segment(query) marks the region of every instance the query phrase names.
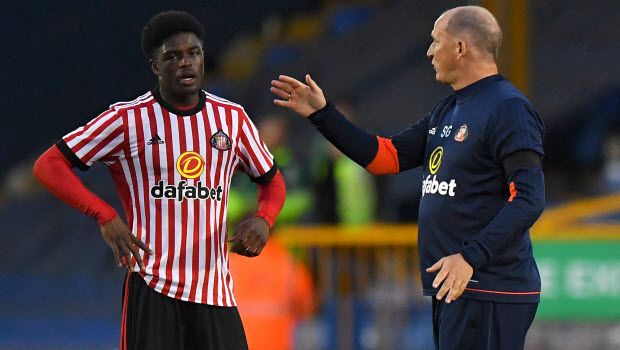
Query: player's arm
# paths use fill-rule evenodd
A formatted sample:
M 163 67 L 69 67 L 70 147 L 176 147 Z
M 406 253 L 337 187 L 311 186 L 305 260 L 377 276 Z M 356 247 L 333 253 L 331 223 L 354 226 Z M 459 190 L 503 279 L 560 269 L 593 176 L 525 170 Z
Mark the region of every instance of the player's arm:
M 274 224 L 284 204 L 286 195 L 285 182 L 280 172 L 274 164 L 273 170 L 276 174 L 271 174 L 267 173 L 259 182 L 253 179 L 256 183 L 258 188 L 258 209 L 253 218 L 242 222 L 237 226 L 235 234 L 226 241 L 230 242 L 234 242 L 231 251 L 238 254 L 250 257 L 258 256 L 266 244 L 269 236 L 270 229 Z
M 112 207 L 86 188 L 72 170 L 73 165 L 56 145 L 46 151 L 36 162 L 33 169 L 33 174 L 50 192 L 69 205 L 96 219 L 100 226 L 103 238 L 112 249 L 117 266 L 122 266 L 119 253 L 126 258 L 128 268 L 130 268 L 131 254 L 135 257 L 141 270 L 144 271 L 144 264 L 136 246 L 152 255 L 152 253 L 145 244 L 133 235 Z
M 119 254 L 125 256 L 127 268 L 131 271 L 134 267 L 131 258 L 132 253 L 141 271 L 144 271 L 144 265 L 138 248 L 152 254 L 146 245 L 135 237 L 113 209 L 107 204 L 87 189 L 73 172 L 71 167 L 76 167 L 82 170 L 88 170 L 93 163 L 99 160 L 113 160 L 117 154 L 127 147 L 126 132 L 126 126 L 121 115 L 115 109 L 109 109 L 85 125 L 64 136 L 62 140 L 42 155 L 36 163 L 33 171 L 36 178 L 44 184 L 52 193 L 70 205 L 98 220 L 104 240 L 112 249 L 117 265 L 122 266 Z
M 496 216 L 472 241 L 468 242 L 461 253 L 473 268 L 477 269 L 486 265 L 499 252 L 505 249 L 508 244 L 531 227 L 542 213 L 545 204 L 544 177 L 542 169 L 542 159 L 544 153 L 542 146 L 544 127 L 542 120 L 529 104 L 520 99 L 511 99 L 500 104 L 496 111 L 487 128 L 491 156 L 502 164 L 509 193 L 503 208 Z
M 236 227 L 235 234 L 226 241 L 234 242 L 231 248 L 231 252 L 250 257 L 258 256 L 266 244 L 269 236 L 270 229 L 274 224 L 284 204 L 286 193 L 284 180 L 278 169 L 276 162 L 259 135 L 257 128 L 243 109 L 240 114 L 240 129 L 239 144 L 234 155 L 238 157 L 241 169 L 249 176 L 251 181 L 257 184 L 258 190 L 258 210 L 254 217 L 241 223 Z
M 531 150 L 521 150 L 508 155 L 502 162 L 506 175 L 506 181 L 509 189 L 510 195 L 501 211 L 496 216 L 477 236 L 473 241 L 467 242 L 461 253 L 466 261 L 476 270 L 484 266 L 498 253 L 502 251 L 513 239 L 522 234 L 534 224 L 544 210 L 545 202 L 544 173 L 543 175 L 541 155 Z
M 321 134 L 345 155 L 375 175 L 394 174 L 421 165 L 423 160 L 428 122 L 428 117 L 404 130 L 399 134 L 389 138 L 385 138 L 371 134 L 353 124 L 337 110 L 334 105 L 326 101 L 321 88 L 306 74 L 306 85 L 293 78 L 285 76 L 280 76 L 278 81 L 272 81 L 271 92 L 286 100 L 274 100 L 275 104 L 288 108 L 309 119 L 317 128 Z
M 72 164 L 61 152 L 55 144 L 44 153 L 40 157 L 36 162 L 33 169 L 33 173 L 36 179 L 42 183 L 49 191 L 63 201 L 71 206 L 96 219 L 101 227 L 118 216 L 117 212 L 109 205 L 86 188 L 80 180 L 72 170 Z

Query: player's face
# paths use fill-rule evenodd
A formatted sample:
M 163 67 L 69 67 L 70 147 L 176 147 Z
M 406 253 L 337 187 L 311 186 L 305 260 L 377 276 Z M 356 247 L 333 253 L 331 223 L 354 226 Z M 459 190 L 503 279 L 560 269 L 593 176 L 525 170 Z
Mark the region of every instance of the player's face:
M 442 83 L 451 84 L 456 81 L 456 74 L 458 51 L 457 40 L 446 31 L 447 19 L 442 15 L 436 22 L 433 30 L 431 34 L 433 41 L 427 52 L 427 56 L 432 60 L 431 62 L 436 72 L 436 80 Z
M 202 47 L 202 43 L 194 33 L 178 33 L 165 40 L 161 46 L 155 51 L 152 63 L 152 69 L 158 76 L 160 89 L 171 95 L 182 96 L 186 96 L 196 94 L 201 87 L 204 73 L 204 57 Z

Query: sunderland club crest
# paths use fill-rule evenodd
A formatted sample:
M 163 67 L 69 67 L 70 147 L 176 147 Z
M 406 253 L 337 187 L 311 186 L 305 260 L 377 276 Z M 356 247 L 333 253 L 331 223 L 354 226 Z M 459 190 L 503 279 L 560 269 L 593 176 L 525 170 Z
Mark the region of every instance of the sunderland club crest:
M 225 151 L 230 149 L 231 145 L 231 142 L 229 136 L 224 133 L 222 129 L 219 129 L 216 133 L 212 135 L 210 142 L 211 146 L 216 149 L 221 151 Z
M 464 141 L 467 137 L 468 135 L 468 131 L 467 124 L 463 124 L 465 125 L 462 125 L 457 133 L 454 138 L 456 141 L 460 142 Z

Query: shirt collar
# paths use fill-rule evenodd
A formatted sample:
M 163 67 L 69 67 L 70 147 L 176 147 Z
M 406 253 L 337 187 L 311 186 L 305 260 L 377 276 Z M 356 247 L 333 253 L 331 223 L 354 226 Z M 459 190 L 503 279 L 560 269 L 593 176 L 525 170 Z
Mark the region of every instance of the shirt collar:
M 162 98 L 158 87 L 151 91 L 154 99 L 165 109 L 174 114 L 178 116 L 190 116 L 195 114 L 201 111 L 205 105 L 206 101 L 205 93 L 201 90 L 198 91 L 199 95 L 199 100 L 198 104 L 194 107 L 189 109 L 179 109 L 169 104 Z
M 479 80 L 461 89 L 455 91 L 457 98 L 457 103 L 460 104 L 465 102 L 472 98 L 480 91 L 484 88 L 494 83 L 505 79 L 502 75 L 496 74 L 497 75 L 492 75 Z

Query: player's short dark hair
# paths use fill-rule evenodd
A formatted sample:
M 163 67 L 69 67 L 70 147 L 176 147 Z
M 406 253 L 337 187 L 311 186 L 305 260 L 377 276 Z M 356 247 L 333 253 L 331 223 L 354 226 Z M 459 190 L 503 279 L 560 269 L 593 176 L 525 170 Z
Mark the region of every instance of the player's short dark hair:
M 202 42 L 204 39 L 204 29 L 198 20 L 188 13 L 180 11 L 166 11 L 158 14 L 151 18 L 143 29 L 141 40 L 141 46 L 144 53 L 151 59 L 154 52 L 165 40 L 174 35 L 181 32 L 194 33 Z
M 490 17 L 485 16 L 481 16 L 480 11 L 477 11 L 477 6 L 465 6 L 454 9 L 456 10 L 449 20 L 446 29 L 452 34 L 467 32 L 473 40 L 473 44 L 480 49 L 492 54 L 496 61 L 499 49 L 502 39 L 502 32 L 499 23 L 495 17 L 491 15 Z

